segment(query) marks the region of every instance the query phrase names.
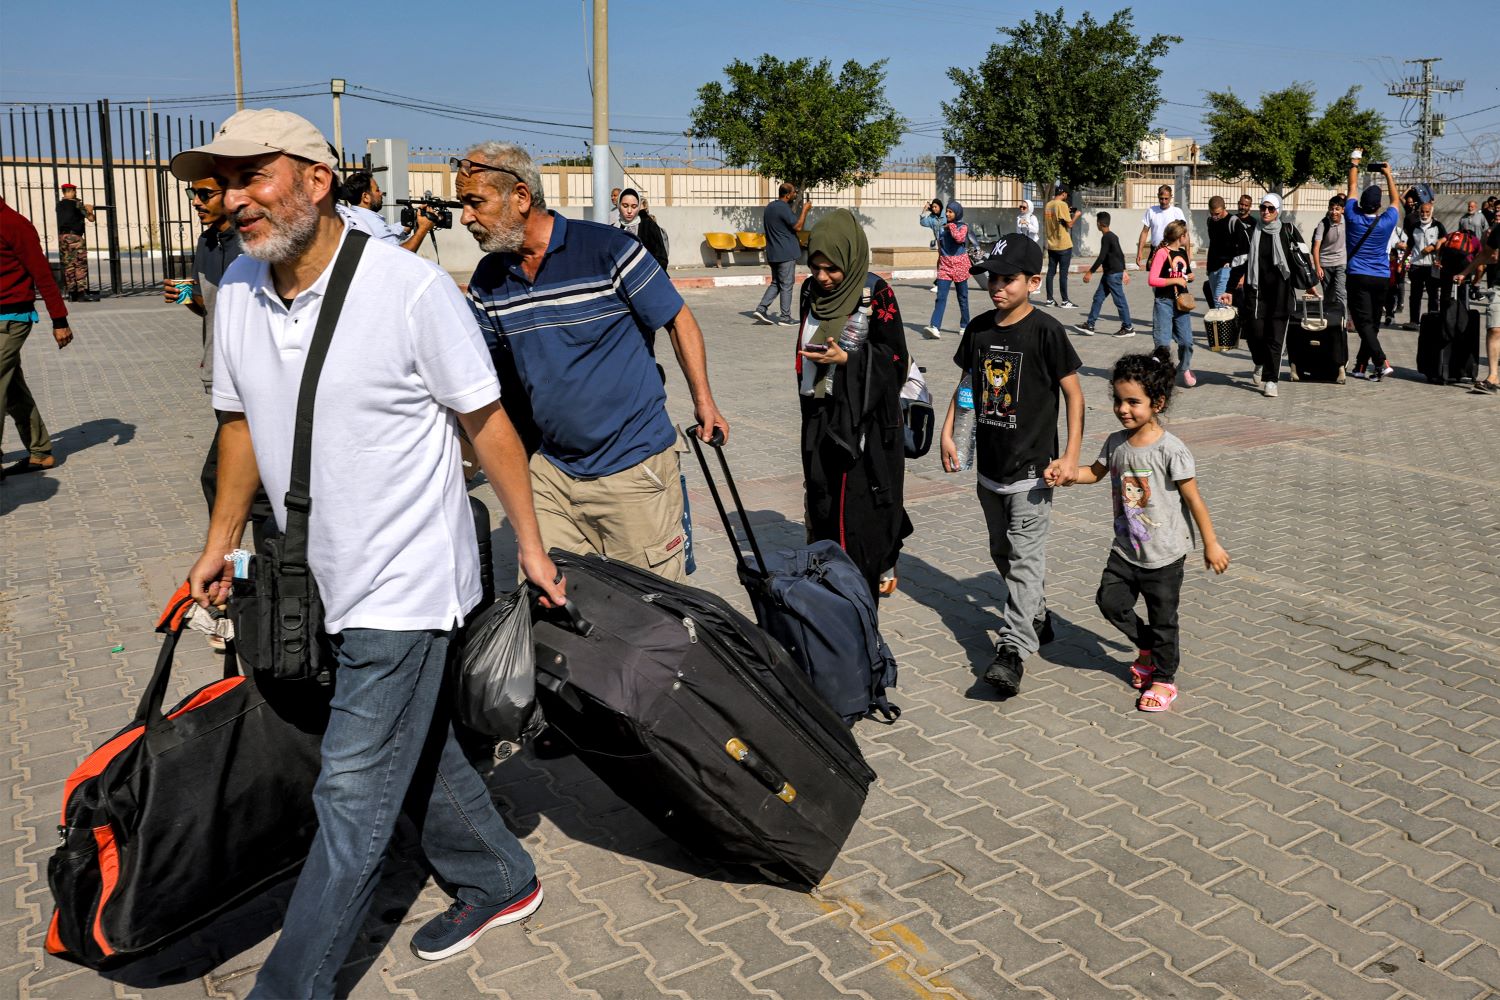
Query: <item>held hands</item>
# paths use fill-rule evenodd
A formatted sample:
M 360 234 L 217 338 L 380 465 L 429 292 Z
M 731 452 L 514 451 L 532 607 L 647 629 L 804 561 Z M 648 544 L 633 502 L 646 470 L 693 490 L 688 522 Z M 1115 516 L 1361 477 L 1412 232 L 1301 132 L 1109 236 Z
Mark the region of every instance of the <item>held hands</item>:
M 802 350 L 798 352 L 800 356 L 817 362 L 838 365 L 844 365 L 848 359 L 848 355 L 839 345 L 836 337 L 828 337 L 826 341 L 827 351 L 814 351 Z
M 1044 470 L 1043 479 L 1047 486 L 1051 487 L 1070 486 L 1076 483 L 1078 479 L 1078 459 L 1065 456 L 1054 460 Z
M 1217 574 L 1223 574 L 1227 569 L 1230 563 L 1230 557 L 1226 550 L 1216 542 L 1205 544 L 1204 553 L 1204 559 L 1206 567 L 1212 570 Z

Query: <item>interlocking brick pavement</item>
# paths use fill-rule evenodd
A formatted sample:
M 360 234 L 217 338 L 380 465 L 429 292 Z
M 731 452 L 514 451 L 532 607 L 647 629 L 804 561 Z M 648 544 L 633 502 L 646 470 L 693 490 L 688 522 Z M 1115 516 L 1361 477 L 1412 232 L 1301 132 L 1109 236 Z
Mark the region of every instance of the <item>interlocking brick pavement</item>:
M 443 963 L 420 963 L 406 949 L 414 928 L 445 905 L 409 836 L 399 833 L 371 915 L 340 981 L 351 997 L 643 998 L 1008 997 L 1473 998 L 1500 995 L 1500 591 L 1493 552 L 1500 534 L 1500 409 L 1493 400 L 1402 379 L 1337 386 L 1286 383 L 1274 401 L 1248 390 L 1246 357 L 1197 352 L 1200 388 L 1179 392 L 1168 421 L 1199 457 L 1202 488 L 1235 565 L 1220 579 L 1191 564 L 1183 593 L 1183 696 L 1167 715 L 1141 716 L 1123 679 L 1130 652 L 1092 607 L 1111 529 L 1107 493 L 1095 487 L 1059 493 L 1049 554 L 1049 596 L 1059 640 L 1030 662 L 1021 696 L 997 703 L 979 682 L 1001 600 L 970 478 L 942 476 L 934 456 L 911 465 L 907 499 L 916 529 L 902 562 L 902 590 L 882 606 L 882 628 L 901 661 L 898 724 L 860 723 L 856 733 L 879 779 L 836 867 L 813 894 L 732 880 L 671 844 L 574 761 L 539 762 L 527 754 L 493 768 L 490 787 L 537 860 L 549 897 L 536 916 Z M 197 550 L 205 518 L 196 475 L 214 423 L 197 379 L 198 325 L 184 312 L 142 300 L 78 306 L 76 345 L 59 354 L 34 339 L 25 357 L 29 379 L 58 442 L 59 468 L 0 485 L 0 843 L 4 850 L 0 993 L 28 998 L 244 996 L 270 946 L 287 887 L 251 902 L 150 964 L 106 978 L 45 956 L 41 943 L 51 904 L 45 881 L 63 779 L 81 757 L 127 721 L 155 659 L 154 616 Z M 734 428 L 729 453 L 766 544 L 799 542 L 800 484 L 788 331 L 751 325 L 748 290 L 686 292 L 707 331 L 715 390 Z M 747 605 L 695 462 L 686 466 L 700 539 L 698 584 Z M 1089 408 L 1085 462 L 1113 425 L 1103 376 L 1118 353 L 1149 348 L 1149 339 L 1077 338 Z M 934 344 L 916 333 L 931 303 L 923 285 L 900 284 L 915 353 L 943 403 L 954 385 L 953 334 Z M 183 694 L 214 676 L 214 655 L 187 640 L 176 685 Z M 1415 335 L 1387 331 L 1392 357 L 1411 362 Z M 669 374 L 674 417 L 689 420 L 681 378 Z

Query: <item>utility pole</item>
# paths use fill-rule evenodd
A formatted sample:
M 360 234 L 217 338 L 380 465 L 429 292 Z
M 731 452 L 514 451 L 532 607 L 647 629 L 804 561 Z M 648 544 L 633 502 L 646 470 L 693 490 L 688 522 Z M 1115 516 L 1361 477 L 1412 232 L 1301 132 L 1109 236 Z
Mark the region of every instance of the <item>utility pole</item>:
M 608 103 L 608 0 L 593 0 L 593 120 L 592 175 L 593 195 L 591 216 L 593 221 L 607 224 L 610 210 L 609 193 L 610 189 Z
M 341 78 L 334 78 L 330 83 L 333 111 L 334 146 L 339 160 L 339 170 L 343 170 L 344 150 L 342 139 L 341 104 L 341 98 L 346 88 L 346 81 Z
M 238 0 L 230 0 L 230 6 L 234 71 L 236 102 L 237 111 L 244 110 L 243 85 L 238 7 Z
M 1434 78 L 1431 64 L 1442 60 L 1437 57 L 1404 60 L 1409 64 L 1421 64 L 1422 70 L 1421 77 L 1408 77 L 1387 88 L 1390 96 L 1417 100 L 1420 104 L 1420 116 L 1418 126 L 1418 137 L 1413 147 L 1417 157 L 1417 168 L 1420 179 L 1430 183 L 1433 179 L 1433 139 L 1442 136 L 1445 130 L 1445 116 L 1432 114 L 1432 95 L 1452 94 L 1464 90 L 1464 81 L 1441 81 Z

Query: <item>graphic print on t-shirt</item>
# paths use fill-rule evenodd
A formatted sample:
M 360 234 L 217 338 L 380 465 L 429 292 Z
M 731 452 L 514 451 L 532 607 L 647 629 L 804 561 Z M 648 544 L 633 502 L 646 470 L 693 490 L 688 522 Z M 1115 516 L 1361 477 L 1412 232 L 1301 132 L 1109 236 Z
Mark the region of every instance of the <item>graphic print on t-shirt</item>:
M 1017 429 L 1017 409 L 1019 402 L 1023 353 L 991 347 L 986 352 L 982 365 L 982 391 L 977 412 L 980 423 L 1009 430 Z
M 1151 541 L 1150 529 L 1158 527 L 1146 514 L 1151 498 L 1150 469 L 1129 469 L 1112 474 L 1112 482 L 1115 516 L 1114 526 L 1117 539 L 1120 545 L 1139 558 L 1144 556 L 1144 543 Z

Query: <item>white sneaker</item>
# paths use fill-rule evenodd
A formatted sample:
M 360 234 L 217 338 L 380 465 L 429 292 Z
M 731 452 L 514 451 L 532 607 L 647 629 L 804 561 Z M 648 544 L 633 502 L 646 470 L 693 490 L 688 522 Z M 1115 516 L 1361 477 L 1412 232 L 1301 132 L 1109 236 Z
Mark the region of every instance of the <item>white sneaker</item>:
M 1388 376 L 1394 374 L 1394 368 L 1387 362 L 1384 367 L 1381 374 L 1384 376 Z
M 1278 384 L 1275 382 L 1265 382 L 1262 387 L 1263 397 L 1273 398 L 1278 395 Z
M 937 294 L 938 289 L 935 283 L 929 289 L 929 293 Z
M 1255 366 L 1251 375 L 1251 380 L 1253 384 L 1258 386 L 1262 384 L 1262 366 Z
M 924 332 L 929 339 L 941 339 L 941 330 L 935 326 L 930 325 L 924 329 Z

